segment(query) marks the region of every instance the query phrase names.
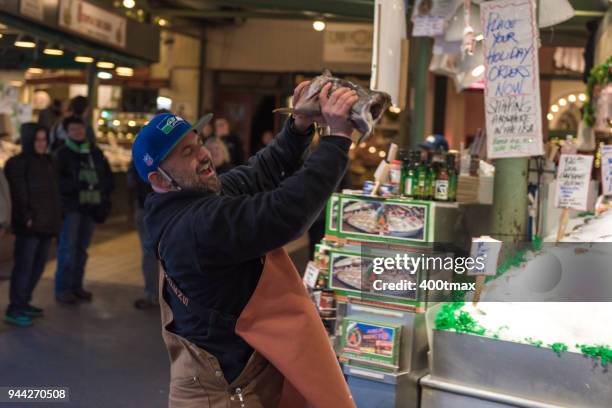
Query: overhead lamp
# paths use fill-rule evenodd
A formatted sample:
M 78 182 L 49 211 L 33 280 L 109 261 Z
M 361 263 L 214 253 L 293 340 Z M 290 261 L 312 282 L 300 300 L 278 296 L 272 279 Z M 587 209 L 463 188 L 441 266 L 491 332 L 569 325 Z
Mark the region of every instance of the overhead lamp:
M 136 121 L 132 120 L 129 120 L 128 122 L 128 126 L 131 127 L 135 127 L 136 125 Z
M 555 113 L 559 111 L 559 107 L 555 104 L 550 107 L 552 108 L 550 108 L 553 113 Z
M 156 99 L 157 109 L 166 109 L 170 110 L 172 106 L 172 99 L 167 97 L 162 96 L 158 96 Z
M 134 8 L 136 3 L 135 4 L 135 0 L 123 0 L 123 3 L 122 3 L 125 8 L 130 9 Z
M 116 119 L 114 121 L 113 119 L 112 125 L 116 127 L 120 125 L 120 121 Z
M 0 38 L 3 38 L 3 34 L 1 32 L 0 34 Z
M 79 55 L 74 58 L 74 61 L 81 63 L 93 63 L 94 59 L 93 57 Z
M 159 26 L 164 27 L 168 25 L 168 20 L 167 20 L 163 18 L 159 18 L 157 22 Z
M 551 113 L 548 113 L 547 116 L 546 116 L 549 121 L 552 121 L 554 117 L 555 116 Z
M 568 100 L 573 103 L 574 101 L 575 103 L 577 99 L 576 95 L 572 94 L 568 96 Z
M 481 64 L 481 65 L 476 66 L 472 71 L 471 74 L 473 77 L 478 77 L 482 74 L 483 74 L 485 70 L 485 66 Z
M 558 100 L 558 104 L 563 107 L 567 105 L 567 100 L 565 98 L 561 98 Z
M 364 142 L 362 142 L 359 144 L 359 148 L 364 148 L 366 147 L 366 143 Z
M 101 71 L 97 73 L 97 77 L 100 79 L 112 79 L 113 76 L 112 73 L 105 71 Z
M 112 62 L 104 61 L 99 61 L 95 64 L 98 68 L 109 69 L 113 69 L 115 66 L 116 65 Z
M 134 72 L 133 68 L 120 66 L 116 68 L 115 71 L 118 76 L 129 77 L 133 76 Z
M 376 149 L 377 150 L 374 146 L 370 146 L 368 150 L 369 152 L 373 154 L 376 153 Z
M 32 48 L 36 47 L 36 43 L 34 39 L 34 38 L 31 37 L 26 35 L 19 35 L 13 44 L 17 47 L 26 48 Z
M 316 31 L 320 31 L 318 32 L 325 30 L 326 26 L 326 25 L 325 21 L 318 19 L 313 22 L 313 29 Z
M 47 45 L 43 51 L 43 53 L 47 55 L 57 56 L 61 56 L 65 53 L 64 52 L 59 46 L 55 45 Z
M 379 152 L 379 156 L 380 158 L 384 158 L 386 156 L 386 152 L 382 150 L 380 151 Z
M 42 68 L 34 67 L 29 67 L 26 72 L 30 74 L 41 74 L 43 73 L 43 69 Z
M 579 94 L 578 99 L 583 102 L 586 101 L 587 98 L 585 94 L 584 93 L 580 93 L 582 94 Z

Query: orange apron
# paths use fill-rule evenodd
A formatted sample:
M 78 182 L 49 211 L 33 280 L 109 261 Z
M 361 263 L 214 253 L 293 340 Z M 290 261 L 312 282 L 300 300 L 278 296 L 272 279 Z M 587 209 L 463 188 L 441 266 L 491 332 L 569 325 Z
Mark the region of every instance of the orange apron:
M 216 357 L 183 338 L 165 329 L 172 322 L 172 312 L 163 297 L 163 289 L 166 282 L 170 283 L 171 291 L 188 307 L 189 301 L 171 279 L 165 275 L 165 271 L 160 271 L 160 303 L 162 322 L 162 335 L 169 353 L 171 365 L 171 378 L 169 400 L 169 408 L 221 407 L 226 408 L 297 408 L 309 406 L 316 408 L 355 408 L 354 403 L 322 323 L 314 305 L 310 299 L 294 266 L 284 249 L 277 249 L 266 255 L 263 271 L 254 293 L 239 317 L 234 331 L 256 350 L 237 379 L 230 384 L 226 382 Z

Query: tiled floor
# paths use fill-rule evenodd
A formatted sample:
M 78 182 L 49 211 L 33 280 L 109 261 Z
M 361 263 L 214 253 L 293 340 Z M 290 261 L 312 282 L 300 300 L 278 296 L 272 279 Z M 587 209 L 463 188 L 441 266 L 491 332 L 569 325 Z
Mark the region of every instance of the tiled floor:
M 0 386 L 62 386 L 70 388 L 70 404 L 52 404 L 59 407 L 107 408 L 167 407 L 168 378 L 168 356 L 161 340 L 158 310 L 140 311 L 133 308 L 132 302 L 142 294 L 142 278 L 139 267 L 140 250 L 136 233 L 123 223 L 116 223 L 98 229 L 92 245 L 86 275 L 86 288 L 94 293 L 94 302 L 72 306 L 66 306 L 55 303 L 52 282 L 55 265 L 54 260 L 48 263 L 44 276 L 35 292 L 33 303 L 45 309 L 46 317 L 36 320 L 32 328 L 13 328 L 0 323 Z M 287 247 L 299 270 L 303 270 L 307 258 L 306 241 L 303 237 Z M 0 311 L 5 311 L 8 294 L 8 281 L 0 281 Z M 9 404 L 15 407 L 41 407 L 46 404 Z

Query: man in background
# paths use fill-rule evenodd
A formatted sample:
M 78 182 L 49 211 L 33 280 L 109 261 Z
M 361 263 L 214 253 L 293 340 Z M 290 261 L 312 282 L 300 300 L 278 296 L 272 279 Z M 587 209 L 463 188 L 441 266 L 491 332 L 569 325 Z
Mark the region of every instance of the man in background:
M 89 113 L 89 106 L 87 97 L 79 95 L 71 99 L 68 108 L 68 117 L 73 116 L 80 118 L 83 122 L 85 126 L 86 139 L 92 146 L 96 144 L 96 139 L 93 127 L 87 122 Z M 52 129 L 50 134 L 51 142 L 51 151 L 55 151 L 64 144 L 68 136 L 61 121 L 59 121 Z
M 215 135 L 223 141 L 227 148 L 230 156 L 230 163 L 234 166 L 244 164 L 244 151 L 242 142 L 239 136 L 231 131 L 229 123 L 226 118 L 221 117 L 215 120 Z
M 113 178 L 109 164 L 101 150 L 87 140 L 85 122 L 79 116 L 71 116 L 63 120 L 63 128 L 67 135 L 64 145 L 59 148 L 55 154 L 59 187 L 64 218 L 60 233 L 55 280 L 55 293 L 57 301 L 62 303 L 73 304 L 80 300 L 90 301 L 93 294 L 83 289 L 83 281 L 88 249 L 96 223 L 103 223 L 110 213 L 110 194 L 114 188 Z

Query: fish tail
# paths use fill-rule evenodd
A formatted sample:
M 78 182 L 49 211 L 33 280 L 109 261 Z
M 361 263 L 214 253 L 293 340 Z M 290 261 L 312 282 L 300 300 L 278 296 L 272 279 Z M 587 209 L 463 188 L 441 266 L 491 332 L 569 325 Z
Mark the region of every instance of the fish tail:
M 272 112 L 274 113 L 287 114 L 291 114 L 294 112 L 293 108 L 285 107 L 281 108 L 278 108 L 273 110 Z

